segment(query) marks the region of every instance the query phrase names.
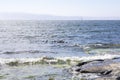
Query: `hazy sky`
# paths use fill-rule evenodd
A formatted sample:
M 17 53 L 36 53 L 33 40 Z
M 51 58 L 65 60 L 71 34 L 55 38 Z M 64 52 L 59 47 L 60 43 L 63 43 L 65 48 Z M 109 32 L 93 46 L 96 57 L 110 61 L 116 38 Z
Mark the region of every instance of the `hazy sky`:
M 120 0 L 0 0 L 0 12 L 12 12 L 12 13 L 16 12 L 25 13 L 42 14 L 46 14 L 62 16 L 81 16 L 98 17 L 120 17 Z

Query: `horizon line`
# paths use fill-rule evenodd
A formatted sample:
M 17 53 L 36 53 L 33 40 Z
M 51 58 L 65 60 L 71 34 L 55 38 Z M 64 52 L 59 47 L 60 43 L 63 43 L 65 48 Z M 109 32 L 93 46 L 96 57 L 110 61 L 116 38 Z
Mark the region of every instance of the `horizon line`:
M 37 14 L 29 13 L 15 12 L 0 12 L 0 20 L 120 20 L 120 17 L 114 16 L 108 16 L 104 17 L 98 16 L 76 16 L 78 15 L 74 16 L 64 16 L 60 15 L 46 14 Z
M 35 15 L 33 16 L 37 15 L 35 16 L 39 15 L 38 16 L 42 15 L 46 16 L 44 15 L 49 16 L 63 17 L 84 17 L 97 18 L 120 18 L 120 16 L 106 16 L 108 17 L 104 16 L 91 16 L 77 15 L 57 15 L 53 14 L 41 13 L 34 13 L 20 12 L 0 12 L 0 14 L 24 14 Z

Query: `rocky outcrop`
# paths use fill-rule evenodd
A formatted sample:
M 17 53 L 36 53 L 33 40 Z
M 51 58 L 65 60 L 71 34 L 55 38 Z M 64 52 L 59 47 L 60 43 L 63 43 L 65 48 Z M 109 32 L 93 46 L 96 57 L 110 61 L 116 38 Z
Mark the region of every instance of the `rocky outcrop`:
M 77 65 L 73 67 L 72 67 L 71 71 L 72 69 L 72 72 L 75 72 L 80 75 L 85 75 L 82 77 L 88 80 L 120 80 L 120 58 L 113 58 L 115 59 L 100 60 L 96 60 L 84 62 L 80 63 Z M 93 74 L 97 76 L 98 77 L 92 77 L 91 79 L 89 78 L 91 74 L 92 76 Z M 88 75 L 84 76 L 86 75 L 84 74 L 90 74 Z

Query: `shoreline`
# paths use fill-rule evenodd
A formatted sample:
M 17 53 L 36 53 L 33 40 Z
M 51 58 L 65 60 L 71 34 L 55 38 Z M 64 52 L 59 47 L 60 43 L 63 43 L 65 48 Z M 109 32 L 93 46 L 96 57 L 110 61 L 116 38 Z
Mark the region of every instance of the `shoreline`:
M 10 79 L 8 80 L 13 80 L 13 77 L 17 79 L 23 80 L 27 80 L 31 79 L 40 80 L 38 79 L 48 80 L 52 79 L 53 80 L 75 80 L 73 79 L 82 80 L 97 80 L 97 78 L 101 77 L 99 76 L 95 73 L 96 74 L 92 73 L 82 73 L 74 71 L 75 70 L 79 68 L 81 66 L 76 66 L 79 64 L 83 64 L 81 63 L 87 62 L 89 65 L 89 63 L 97 61 L 97 62 L 102 61 L 106 61 L 106 60 L 110 61 L 111 60 L 120 59 L 120 55 L 115 55 L 107 54 L 103 55 L 99 55 L 86 57 L 66 57 L 60 58 L 62 57 L 55 58 L 45 57 L 33 59 L 29 58 L 19 59 L 1 59 L 0 57 L 0 63 L 3 62 L 5 62 L 1 64 L 1 72 L 3 72 L 0 76 L 2 76 L 3 80 Z M 14 74 L 19 74 L 19 76 L 17 77 L 12 75 L 16 75 Z M 87 78 L 84 76 L 88 76 Z M 98 64 L 100 64 L 99 62 Z M 102 78 L 104 78 L 103 76 Z M 100 80 L 102 80 L 101 78 Z M 87 68 L 86 69 L 87 71 Z M 16 71 L 18 72 L 15 72 Z M 30 73 L 27 73 L 28 72 Z M 6 74 L 8 75 L 5 75 Z
M 64 64 L 68 63 L 72 64 L 73 62 L 74 64 L 78 62 L 87 61 L 95 60 L 102 59 L 109 59 L 116 58 L 120 57 L 120 55 L 108 54 L 103 54 L 101 55 L 102 54 L 98 55 L 89 56 L 81 57 L 75 57 L 77 56 L 73 57 L 47 57 L 33 58 L 0 58 L 0 64 L 2 65 L 11 63 L 22 64 L 40 64 L 44 63 L 49 64 L 56 64 L 60 62 Z

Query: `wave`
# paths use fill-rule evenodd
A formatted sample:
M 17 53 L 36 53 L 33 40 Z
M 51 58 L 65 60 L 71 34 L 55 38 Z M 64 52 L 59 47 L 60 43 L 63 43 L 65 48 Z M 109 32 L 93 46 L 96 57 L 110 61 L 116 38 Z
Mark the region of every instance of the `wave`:
M 1 65 L 5 65 L 16 66 L 24 64 L 26 65 L 37 64 L 75 64 L 79 62 L 86 61 L 94 60 L 101 59 L 110 59 L 120 57 L 120 55 L 114 55 L 107 54 L 103 55 L 97 55 L 93 56 L 79 57 L 73 56 L 75 57 L 57 57 L 55 58 L 51 57 L 47 57 L 33 58 L 0 58 L 0 63 Z
M 120 48 L 120 44 L 113 44 L 109 43 L 111 44 L 107 43 L 109 44 L 105 43 L 92 43 L 90 44 L 77 44 L 69 45 L 67 46 L 75 47 L 79 47 L 83 49 L 88 49 L 89 48 L 96 49 L 105 48 L 103 49 L 112 48 Z
M 29 51 L 25 50 L 27 51 L 10 51 L 0 52 L 2 54 L 15 54 L 28 53 L 52 53 L 56 54 L 56 52 L 49 51 L 45 51 L 35 50 L 27 50 Z
M 115 49 L 120 48 L 120 44 L 108 44 L 100 43 L 97 43 L 93 44 L 89 44 L 80 46 L 85 52 L 92 51 L 90 50 L 97 49 Z

